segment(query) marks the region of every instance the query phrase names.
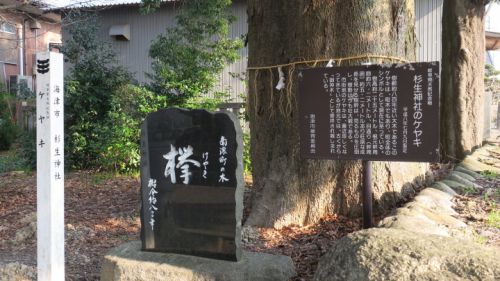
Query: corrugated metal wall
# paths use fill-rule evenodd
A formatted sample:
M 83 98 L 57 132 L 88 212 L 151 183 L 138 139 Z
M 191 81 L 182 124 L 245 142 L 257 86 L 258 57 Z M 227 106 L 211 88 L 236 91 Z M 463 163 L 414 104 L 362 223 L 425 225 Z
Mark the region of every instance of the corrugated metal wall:
M 248 56 L 248 49 L 245 47 L 239 51 L 241 59 L 228 67 L 222 72 L 219 84 L 219 89 L 223 89 L 229 87 L 231 94 L 231 101 L 236 102 L 242 102 L 243 100 L 242 96 L 246 96 L 247 91 L 246 86 L 246 72 Z M 232 1 L 237 3 L 234 3 L 232 8 L 233 14 L 237 17 L 237 21 L 232 24 L 231 29 L 231 38 L 240 38 L 244 35 L 246 35 L 248 30 L 247 17 L 247 8 L 246 1 Z
M 135 78 L 141 83 L 147 83 L 146 73 L 151 72 L 151 59 L 148 55 L 149 45 L 158 35 L 165 32 L 166 28 L 175 24 L 175 10 L 171 7 L 165 7 L 150 15 L 140 15 L 138 6 L 122 6 L 100 11 L 102 27 L 100 37 L 104 40 L 112 43 L 119 55 L 120 62 L 135 74 Z M 441 61 L 441 25 L 443 0 L 415 0 L 415 9 L 417 44 L 417 61 Z M 241 60 L 229 66 L 223 71 L 218 88 L 222 89 L 226 88 L 230 89 L 231 101 L 237 102 L 242 101 L 241 95 L 246 95 L 246 88 L 245 81 L 248 51 L 246 47 L 240 51 Z M 231 28 L 231 37 L 239 37 L 247 33 L 246 1 L 235 1 L 232 10 L 237 19 Z M 112 25 L 130 24 L 131 41 L 117 41 L 110 37 L 107 32 Z
M 441 61 L 442 55 L 442 34 L 442 12 L 443 0 L 416 0 L 415 3 L 416 33 L 417 39 L 417 61 Z
M 134 73 L 138 82 L 145 84 L 148 80 L 145 73 L 151 72 L 151 65 L 152 61 L 148 54 L 150 44 L 158 35 L 165 32 L 166 28 L 175 24 L 175 10 L 170 4 L 149 15 L 140 15 L 138 6 L 129 6 L 115 7 L 100 11 L 101 25 L 100 38 L 111 43 L 119 55 L 120 62 Z M 236 102 L 242 101 L 241 94 L 246 95 L 246 88 L 243 79 L 235 78 L 233 74 L 237 76 L 245 75 L 247 64 L 247 48 L 240 50 L 241 60 L 227 67 L 221 75 L 219 89 L 229 88 L 231 93 L 231 101 Z M 247 33 L 247 22 L 246 5 L 245 1 L 238 1 L 233 4 L 232 10 L 237 19 L 231 28 L 231 37 L 240 37 Z M 112 25 L 130 24 L 130 41 L 117 41 L 109 36 L 109 30 Z

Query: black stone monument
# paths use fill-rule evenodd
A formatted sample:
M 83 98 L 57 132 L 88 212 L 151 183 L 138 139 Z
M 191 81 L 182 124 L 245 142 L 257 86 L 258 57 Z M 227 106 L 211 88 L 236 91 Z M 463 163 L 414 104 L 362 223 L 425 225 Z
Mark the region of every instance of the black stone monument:
M 141 129 L 141 236 L 142 250 L 193 255 L 224 260 L 237 261 L 240 257 L 241 224 L 243 199 L 242 137 L 238 119 L 230 113 L 213 113 L 203 110 L 187 110 L 172 108 L 158 111 L 150 114 L 143 123 Z

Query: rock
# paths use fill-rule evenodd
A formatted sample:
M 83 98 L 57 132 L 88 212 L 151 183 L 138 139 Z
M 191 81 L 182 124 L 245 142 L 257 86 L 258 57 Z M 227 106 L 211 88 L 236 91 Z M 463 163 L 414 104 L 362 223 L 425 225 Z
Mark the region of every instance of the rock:
M 421 214 L 411 212 L 411 213 L 405 215 L 404 212 L 410 212 L 406 209 L 398 210 L 398 215 L 387 217 L 380 222 L 378 226 L 385 228 L 399 229 L 401 230 L 414 231 L 420 233 L 431 234 L 443 236 L 451 236 L 447 228 L 443 225 L 441 225 Z
M 459 164 L 465 168 L 476 172 L 487 171 L 487 170 L 497 172 L 495 173 L 500 173 L 500 169 L 489 165 L 484 164 L 480 162 L 475 158 L 472 156 L 468 156 Z
M 352 233 L 342 238 L 321 258 L 314 279 L 318 281 L 339 280 L 352 281 L 373 280 L 495 280 L 500 274 L 500 251 L 496 248 L 483 246 L 468 240 L 462 240 L 395 229 L 373 228 Z
M 259 229 L 251 226 L 244 226 L 242 229 L 242 241 L 246 243 L 250 243 L 249 242 L 258 240 L 261 235 L 260 234 Z
M 101 271 L 101 280 L 105 281 L 148 280 L 146 281 L 162 280 L 191 281 L 207 281 L 214 280 L 221 281 L 246 280 L 250 281 L 267 280 L 287 280 L 296 275 L 293 263 L 290 257 L 243 251 L 242 259 L 237 262 L 225 261 L 185 255 L 149 252 L 141 251 L 141 241 L 136 241 L 123 244 L 112 250 L 105 256 Z
M 479 185 L 474 183 L 473 182 L 466 179 L 460 176 L 455 173 L 456 174 L 452 173 L 447 177 L 448 180 L 452 180 L 461 183 L 466 187 L 483 188 Z
M 431 209 L 419 202 L 411 202 L 400 208 L 398 208 L 395 215 L 383 219 L 379 224 L 380 227 L 399 229 L 420 233 L 454 237 L 465 239 L 469 239 L 473 237 L 472 232 L 465 223 L 448 214 L 442 213 Z
M 465 173 L 458 171 L 453 171 L 449 174 L 454 175 L 456 175 L 467 180 L 468 180 L 472 182 L 474 182 L 476 178 L 466 173 Z
M 383 219 L 379 224 L 380 227 L 400 229 L 410 231 L 421 233 L 455 237 L 463 239 L 468 239 L 472 238 L 472 230 L 463 222 L 452 216 L 457 215 L 453 208 L 452 196 L 448 194 L 433 188 L 426 188 L 417 195 L 412 202 L 406 204 L 402 207 L 397 209 L 394 215 Z
M 467 174 L 472 177 L 476 179 L 479 179 L 483 177 L 480 174 L 465 168 L 459 165 L 460 166 L 455 167 L 455 171 L 456 171 Z
M 419 202 L 423 205 L 430 209 L 434 210 L 441 213 L 452 214 L 457 214 L 453 209 L 453 204 L 451 200 L 452 196 L 446 193 L 436 189 L 432 188 L 424 188 L 414 199 L 415 202 Z
M 459 182 L 452 180 L 448 180 L 446 179 L 441 181 L 442 182 L 450 187 L 454 190 L 458 192 L 463 192 L 466 187 L 465 185 Z
M 475 186 L 469 186 L 463 183 L 455 181 L 456 180 L 445 179 L 447 180 L 442 180 L 443 183 L 450 187 L 458 193 L 462 194 L 465 193 L 469 192 L 473 192 L 478 191 L 476 190 L 483 187 L 479 186 L 479 188 L 478 188 Z
M 37 271 L 35 267 L 28 266 L 17 262 L 13 263 L 9 263 L 5 265 L 0 265 L 0 280 L 5 281 L 27 281 L 36 280 L 37 275 Z
M 446 193 L 453 196 L 457 195 L 457 193 L 450 187 L 443 182 L 439 181 L 441 182 L 436 182 L 430 187 L 437 189 Z
M 198 109 L 189 110 L 176 108 L 169 108 L 150 113 L 141 125 L 141 230 L 142 248 L 150 251 L 196 255 L 202 257 L 215 258 L 234 261 L 238 261 L 241 255 L 241 223 L 243 212 L 244 181 L 243 176 L 243 136 L 238 117 L 228 112 L 210 112 Z

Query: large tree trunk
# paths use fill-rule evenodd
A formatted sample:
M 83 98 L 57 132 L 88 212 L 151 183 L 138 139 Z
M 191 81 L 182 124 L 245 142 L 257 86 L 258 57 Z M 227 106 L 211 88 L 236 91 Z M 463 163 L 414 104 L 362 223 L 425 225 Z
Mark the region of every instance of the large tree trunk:
M 443 160 L 462 160 L 466 154 L 482 144 L 483 120 L 484 72 L 484 61 L 485 43 L 484 24 L 485 0 L 461 0 L 459 1 L 444 1 L 442 38 L 443 42 L 441 109 L 441 140 Z
M 278 80 L 278 70 L 249 70 L 249 94 L 247 108 L 249 113 L 251 133 L 251 149 L 254 183 L 253 209 L 246 224 L 258 226 L 270 226 L 278 228 L 291 224 L 302 225 L 317 222 L 322 216 L 332 213 L 359 215 L 361 210 L 359 190 L 361 161 L 305 160 L 299 157 L 299 144 L 296 96 L 296 73 L 292 67 L 282 68 L 286 76 L 286 88 L 280 91 L 273 89 Z M 413 6 L 413 0 L 381 0 L 377 1 L 359 0 L 274 0 L 270 1 L 248 0 L 249 29 L 249 67 L 281 64 L 301 60 L 310 60 L 366 54 L 389 55 L 413 60 L 415 52 Z M 424 179 L 426 165 L 420 164 L 384 163 L 374 163 L 374 195 L 380 208 L 396 202 L 402 191 L 413 192 L 413 181 Z

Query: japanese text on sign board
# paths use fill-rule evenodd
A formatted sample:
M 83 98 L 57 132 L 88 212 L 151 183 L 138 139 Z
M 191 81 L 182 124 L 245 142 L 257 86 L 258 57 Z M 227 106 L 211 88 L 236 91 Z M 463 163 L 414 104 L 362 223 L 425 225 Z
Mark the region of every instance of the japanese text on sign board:
M 312 69 L 302 70 L 299 76 L 299 103 L 301 118 L 301 155 L 308 158 L 355 159 L 417 161 L 436 160 L 439 132 L 435 122 L 439 119 L 439 109 L 438 104 L 439 68 L 437 63 L 381 66 L 377 65 Z

